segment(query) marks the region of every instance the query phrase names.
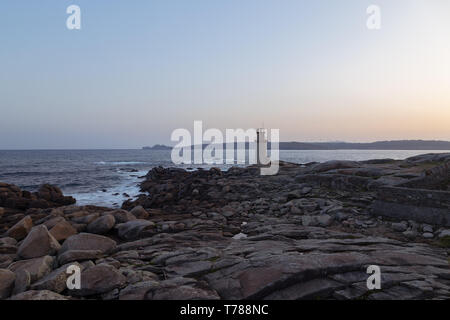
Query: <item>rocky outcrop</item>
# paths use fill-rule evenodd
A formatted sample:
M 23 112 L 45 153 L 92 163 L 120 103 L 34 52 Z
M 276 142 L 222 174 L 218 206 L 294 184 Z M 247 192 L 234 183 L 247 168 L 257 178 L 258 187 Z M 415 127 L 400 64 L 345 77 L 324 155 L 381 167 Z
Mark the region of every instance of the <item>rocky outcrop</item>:
M 0 206 L 7 208 L 20 209 L 22 210 L 32 208 L 50 208 L 73 204 L 77 201 L 72 197 L 64 196 L 60 189 L 56 186 L 52 186 L 47 184 L 40 187 L 38 192 L 33 193 L 22 190 L 17 186 L 0 182 Z
M 299 165 L 282 163 L 278 176 L 260 176 L 258 167 L 232 168 L 224 173 L 216 168 L 189 172 L 181 169 L 153 168 L 141 186 L 143 194 L 135 201 L 127 201 L 119 211 L 101 207 L 67 205 L 51 208 L 37 207 L 22 209 L 6 207 L 0 218 L 0 230 L 5 230 L 0 239 L 0 298 L 17 300 L 84 299 L 122 300 L 227 299 L 450 299 L 450 271 L 448 259 L 450 231 L 445 220 L 436 218 L 428 208 L 439 209 L 441 217 L 448 213 L 448 193 L 441 184 L 435 190 L 400 186 L 443 167 L 434 155 L 402 161 L 386 160 Z M 369 265 L 378 265 L 381 271 L 381 290 L 369 290 L 366 284 Z M 81 273 L 81 289 L 67 288 L 68 267 L 78 267 Z M 45 187 L 38 197 L 48 202 L 61 201 L 56 189 Z M 409 206 L 406 214 L 396 214 L 396 205 Z

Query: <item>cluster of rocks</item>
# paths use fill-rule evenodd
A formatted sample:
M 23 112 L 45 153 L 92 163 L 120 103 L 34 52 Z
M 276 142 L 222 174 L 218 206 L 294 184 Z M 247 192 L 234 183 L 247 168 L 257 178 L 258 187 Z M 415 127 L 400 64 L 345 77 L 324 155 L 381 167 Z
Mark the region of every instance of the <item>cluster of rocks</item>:
M 57 187 L 46 184 L 41 186 L 38 191 L 33 193 L 28 191 L 22 190 L 18 186 L 0 182 L 0 207 L 5 207 L 18 209 L 39 208 L 50 208 L 73 204 L 77 201 L 74 198 L 69 196 L 64 196 L 60 189 Z
M 0 238 L 0 298 L 9 299 L 312 299 L 450 299 L 450 272 L 449 263 L 450 231 L 445 223 L 431 225 L 414 212 L 413 219 L 396 218 L 379 212 L 380 188 L 404 188 L 405 183 L 427 177 L 427 186 L 440 186 L 427 191 L 449 192 L 441 170 L 450 160 L 450 155 L 435 157 L 427 155 L 402 161 L 380 160 L 361 162 L 335 161 L 303 165 L 280 163 L 279 175 L 260 176 L 258 167 L 232 168 L 225 172 L 218 169 L 192 171 L 170 168 L 153 168 L 141 185 L 142 193 L 137 199 L 124 202 L 121 209 L 114 210 L 102 207 L 66 205 L 51 207 L 34 206 L 29 203 L 27 207 L 7 206 L 0 210 L 0 227 L 5 232 Z M 366 285 L 368 265 L 378 265 L 381 269 L 381 290 L 369 290 Z M 67 267 L 76 264 L 81 270 L 81 289 L 67 289 Z M 445 201 L 426 201 L 422 204 L 417 197 L 410 202 L 419 210 L 433 205 L 445 210 Z M 440 210 L 439 217 L 450 215 L 450 211 Z M 380 199 L 388 203 L 393 199 Z

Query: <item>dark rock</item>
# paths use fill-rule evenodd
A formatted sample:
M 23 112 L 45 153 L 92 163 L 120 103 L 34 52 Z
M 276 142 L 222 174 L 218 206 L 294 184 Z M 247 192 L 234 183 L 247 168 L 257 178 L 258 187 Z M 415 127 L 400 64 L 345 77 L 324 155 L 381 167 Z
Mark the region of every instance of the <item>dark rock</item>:
M 152 229 L 156 226 L 155 225 L 152 221 L 144 220 L 135 220 L 117 225 L 118 233 L 119 237 L 123 239 L 129 240 L 133 240 L 139 238 L 140 234 L 144 231 L 147 230 Z
M 105 234 L 107 233 L 114 227 L 115 223 L 115 219 L 113 215 L 109 214 L 108 214 L 98 218 L 89 224 L 88 223 L 87 230 L 88 232 L 98 234 Z
M 137 218 L 140 219 L 147 219 L 149 217 L 149 213 L 141 206 L 136 206 L 129 212 L 132 214 Z
M 9 270 L 4 269 L 0 269 L 0 299 L 4 299 L 9 297 L 13 289 L 15 280 L 15 274 Z

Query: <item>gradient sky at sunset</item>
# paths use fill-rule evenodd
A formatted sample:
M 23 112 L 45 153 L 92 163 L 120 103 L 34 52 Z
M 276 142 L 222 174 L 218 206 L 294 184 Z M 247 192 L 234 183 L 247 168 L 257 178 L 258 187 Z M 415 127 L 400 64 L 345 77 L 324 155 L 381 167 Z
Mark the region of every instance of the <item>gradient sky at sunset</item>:
M 0 149 L 69 148 L 130 148 L 170 142 L 170 133 L 177 128 L 192 128 L 194 120 L 204 120 L 204 126 L 222 129 L 259 127 L 263 122 L 267 128 L 279 128 L 282 141 L 367 141 L 401 139 L 435 139 L 450 140 L 450 1 L 446 0 L 217 0 L 160 0 L 108 1 L 104 0 L 42 1 L 7 1 L 0 1 Z M 72 32 L 66 28 L 66 8 L 72 4 L 80 5 L 82 13 L 82 30 Z M 366 8 L 372 4 L 380 5 L 382 11 L 381 30 L 371 31 L 366 28 Z

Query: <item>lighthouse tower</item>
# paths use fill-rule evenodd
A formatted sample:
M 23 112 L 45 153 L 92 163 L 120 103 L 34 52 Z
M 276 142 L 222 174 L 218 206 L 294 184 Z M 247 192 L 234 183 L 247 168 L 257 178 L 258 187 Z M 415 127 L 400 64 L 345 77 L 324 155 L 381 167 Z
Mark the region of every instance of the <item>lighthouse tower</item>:
M 257 135 L 256 152 L 257 165 L 265 165 L 269 164 L 270 160 L 267 155 L 267 140 L 266 136 L 267 130 L 263 128 L 259 128 L 256 132 Z

